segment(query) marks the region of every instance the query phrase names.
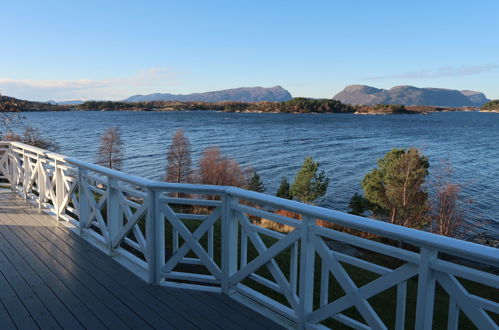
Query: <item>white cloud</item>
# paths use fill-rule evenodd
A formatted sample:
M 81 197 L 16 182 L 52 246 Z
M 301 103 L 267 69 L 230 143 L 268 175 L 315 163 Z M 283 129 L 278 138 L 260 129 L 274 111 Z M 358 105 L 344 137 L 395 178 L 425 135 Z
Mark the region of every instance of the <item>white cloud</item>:
M 400 73 L 396 74 L 388 75 L 377 76 L 365 78 L 367 80 L 396 79 L 411 79 L 434 78 L 455 77 L 475 75 L 478 74 L 491 71 L 499 68 L 499 65 L 476 65 L 478 66 L 447 67 L 443 67 L 433 70 L 425 70 L 409 72 Z
M 164 87 L 179 84 L 178 78 L 182 74 L 163 67 L 156 67 L 138 71 L 134 76 L 119 78 L 112 78 L 96 80 L 88 79 L 62 80 L 42 80 L 22 79 L 0 78 L 0 92 L 6 95 L 33 100 L 43 100 L 54 99 L 58 101 L 72 99 L 120 99 L 125 98 L 133 94 L 151 92 L 165 92 Z

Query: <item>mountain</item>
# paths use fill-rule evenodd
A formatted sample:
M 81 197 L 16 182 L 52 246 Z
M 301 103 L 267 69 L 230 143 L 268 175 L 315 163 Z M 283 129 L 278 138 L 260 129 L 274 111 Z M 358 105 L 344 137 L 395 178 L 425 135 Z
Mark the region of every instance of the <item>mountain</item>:
M 489 101 L 483 93 L 465 90 L 463 91 L 438 88 L 420 88 L 412 86 L 396 86 L 388 90 L 373 87 L 364 85 L 349 85 L 342 91 L 334 96 L 333 99 L 349 104 L 360 105 L 391 104 L 400 104 L 409 106 L 416 105 L 454 107 L 479 107 Z
M 476 105 L 480 106 L 490 101 L 483 93 L 474 91 L 466 90 L 461 90 L 460 92 L 464 95 L 468 97 L 472 102 L 478 104 Z
M 58 105 L 79 105 L 84 103 L 86 101 L 80 100 L 69 100 L 67 101 L 57 102 Z
M 186 102 L 193 101 L 216 102 L 226 101 L 247 102 L 270 101 L 286 101 L 292 99 L 292 95 L 285 89 L 279 86 L 269 88 L 259 87 L 245 87 L 200 93 L 196 93 L 183 95 L 181 94 L 157 93 L 145 95 L 134 95 L 124 100 L 124 102 L 165 101 L 175 101 Z

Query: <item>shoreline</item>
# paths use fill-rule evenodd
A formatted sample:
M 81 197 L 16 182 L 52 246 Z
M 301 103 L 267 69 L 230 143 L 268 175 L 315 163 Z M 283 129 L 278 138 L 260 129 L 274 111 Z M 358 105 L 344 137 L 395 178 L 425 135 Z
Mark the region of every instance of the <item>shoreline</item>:
M 166 110 L 162 109 L 154 109 L 148 110 L 138 109 L 108 110 L 89 109 L 81 110 L 83 109 L 59 109 L 57 110 L 49 109 L 10 111 L 5 113 L 19 113 L 17 114 L 26 113 L 49 112 L 210 112 L 229 113 L 252 114 L 289 114 L 293 115 L 306 114 L 315 114 L 319 115 L 326 114 L 342 114 L 365 115 L 427 115 L 434 113 L 472 112 L 487 113 L 499 113 L 499 110 L 482 110 L 478 109 L 472 110 L 467 109 L 445 110 L 423 111 L 388 112 L 380 111 L 358 112 L 360 111 L 352 112 L 290 112 L 268 111 L 236 111 L 214 110 L 207 110 L 201 109 L 197 110 L 191 109 L 170 109 Z

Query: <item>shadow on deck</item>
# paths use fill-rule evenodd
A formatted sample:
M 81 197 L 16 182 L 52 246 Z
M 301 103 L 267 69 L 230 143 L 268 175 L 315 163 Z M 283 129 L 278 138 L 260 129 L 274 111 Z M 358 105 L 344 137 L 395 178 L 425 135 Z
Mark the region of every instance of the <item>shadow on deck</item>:
M 230 329 L 280 328 L 279 325 L 228 297 L 221 294 L 198 292 L 149 285 L 112 259 L 63 226 L 58 226 L 53 218 L 30 206 L 13 192 L 0 189 L 0 329 L 18 328 L 23 329 L 56 329 L 60 328 L 69 329 L 135 328 Z

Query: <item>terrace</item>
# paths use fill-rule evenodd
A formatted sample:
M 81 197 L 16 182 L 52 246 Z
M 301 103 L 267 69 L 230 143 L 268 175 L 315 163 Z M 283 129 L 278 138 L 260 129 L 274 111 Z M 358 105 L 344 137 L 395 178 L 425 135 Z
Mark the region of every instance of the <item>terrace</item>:
M 0 276 L 0 326 L 16 328 L 139 328 L 308 328 L 401 329 L 462 328 L 497 329 L 499 317 L 499 249 L 453 239 L 232 187 L 163 183 L 136 177 L 16 142 L 1 142 L 0 147 L 0 178 L 11 188 L 0 191 Z M 300 215 L 300 220 L 276 214 L 275 210 L 285 210 Z

